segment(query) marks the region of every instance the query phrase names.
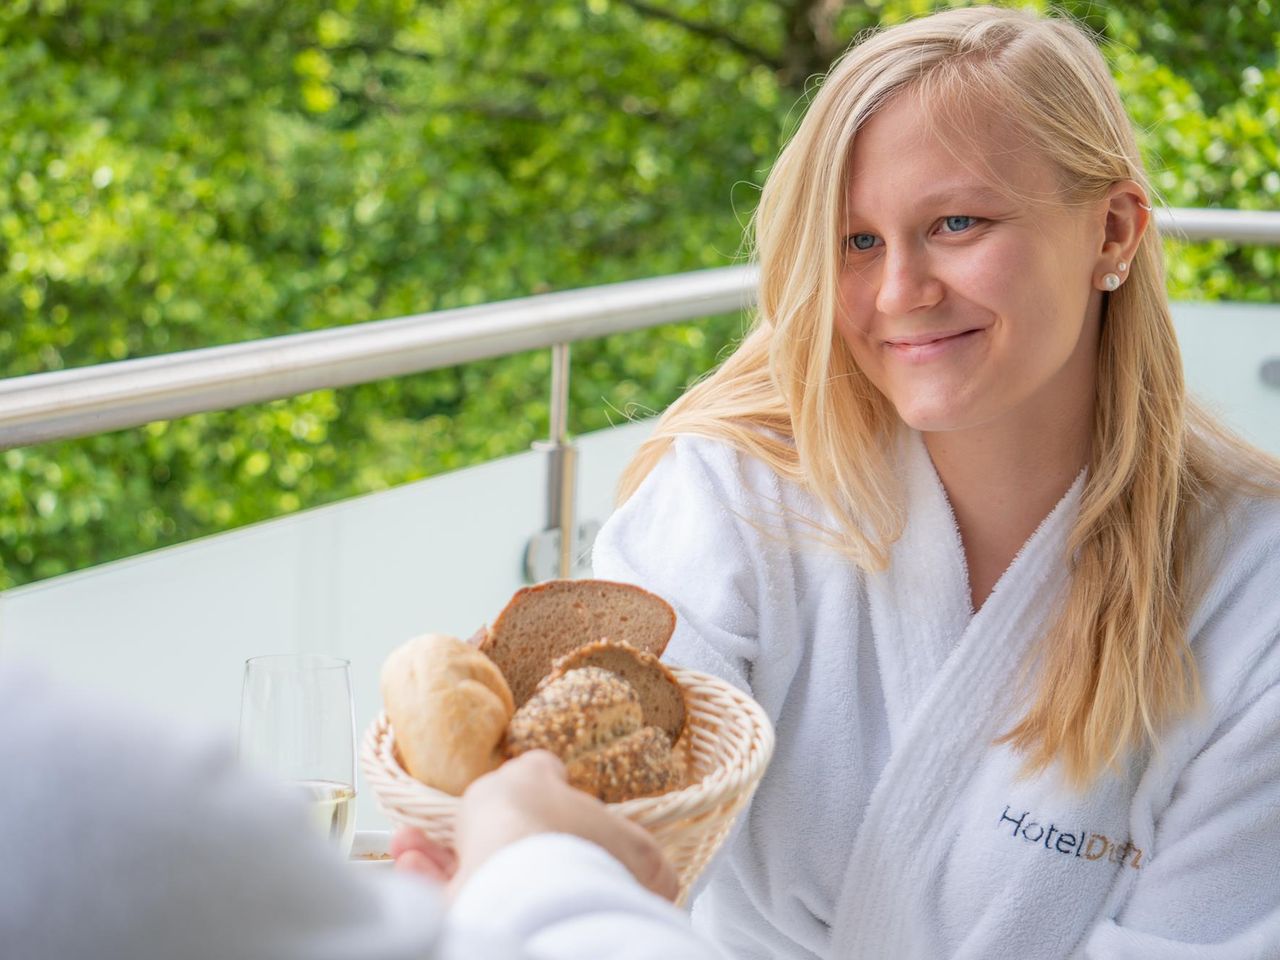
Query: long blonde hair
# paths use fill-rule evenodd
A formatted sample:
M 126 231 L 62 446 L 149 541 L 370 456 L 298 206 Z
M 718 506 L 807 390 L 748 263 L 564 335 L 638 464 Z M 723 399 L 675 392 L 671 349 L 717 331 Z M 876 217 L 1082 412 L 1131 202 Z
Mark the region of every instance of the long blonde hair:
M 629 498 L 679 433 L 725 440 L 813 493 L 835 519 L 839 549 L 864 570 L 883 569 L 906 520 L 890 451 L 900 420 L 891 404 L 860 371 L 835 328 L 840 230 L 848 157 L 856 132 L 895 95 L 915 95 L 925 110 L 940 103 L 962 111 L 991 105 L 1012 122 L 1027 147 L 1056 164 L 1066 204 L 1099 200 L 1114 183 L 1129 179 L 1149 189 L 1134 133 L 1103 59 L 1088 35 L 1070 20 L 1009 9 L 978 7 L 939 13 L 890 28 L 856 44 L 834 65 L 767 179 L 752 225 L 759 268 L 758 313 L 753 329 L 727 361 L 669 407 L 622 477 L 619 498 Z M 1234 437 L 1188 400 L 1166 294 L 1160 238 L 1153 226 L 1141 239 L 1124 286 L 1105 297 L 1097 365 L 1097 391 L 1088 477 L 1067 549 L 1073 577 L 1062 607 L 1037 650 L 1037 677 L 1022 717 L 1002 738 L 1022 753 L 1029 773 L 1060 761 L 1070 782 L 1084 786 L 1133 748 L 1155 740 L 1162 723 L 1193 708 L 1200 695 L 1186 628 L 1195 593 L 1193 569 L 1198 514 L 1210 500 L 1236 488 L 1273 490 L 1280 477 L 1280 463 Z

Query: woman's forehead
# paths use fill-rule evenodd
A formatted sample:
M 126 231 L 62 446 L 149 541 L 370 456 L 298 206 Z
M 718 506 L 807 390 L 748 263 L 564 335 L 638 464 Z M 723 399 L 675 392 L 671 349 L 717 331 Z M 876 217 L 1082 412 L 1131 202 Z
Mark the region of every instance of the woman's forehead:
M 914 205 L 934 207 L 952 202 L 1020 204 L 1051 200 L 1061 195 L 1057 170 L 1009 119 L 996 116 L 990 108 L 969 109 L 958 115 L 941 107 L 926 107 L 913 97 L 897 97 L 865 122 L 854 136 L 846 165 L 846 204 L 850 212 L 908 201 Z
M 998 185 L 976 177 L 960 176 L 949 182 L 939 184 L 932 188 L 913 194 L 911 199 L 919 205 L 929 207 L 946 206 L 958 203 L 972 203 L 995 204 L 1006 203 L 1017 198 L 1010 191 L 1002 189 Z

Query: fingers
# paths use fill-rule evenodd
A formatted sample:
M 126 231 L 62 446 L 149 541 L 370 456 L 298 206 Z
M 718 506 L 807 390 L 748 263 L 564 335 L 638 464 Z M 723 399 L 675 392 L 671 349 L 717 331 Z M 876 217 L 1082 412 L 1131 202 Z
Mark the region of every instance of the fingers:
M 457 842 L 462 870 L 454 875 L 457 885 L 498 849 L 533 834 L 551 832 L 574 834 L 597 844 L 622 863 L 644 887 L 664 898 L 674 899 L 678 890 L 677 875 L 651 835 L 640 826 L 612 813 L 601 801 L 569 785 L 563 762 L 548 751 L 531 751 L 511 760 L 472 783 L 463 794 L 457 829 Z
M 641 884 L 652 892 L 670 901 L 674 901 L 679 891 L 679 885 L 677 873 L 652 836 L 640 826 L 626 822 L 627 826 L 634 829 L 638 843 L 633 860 L 628 866 Z
M 404 851 L 412 849 L 419 849 L 430 842 L 421 831 L 408 827 L 399 827 L 389 840 L 388 851 L 393 858 L 398 858 Z
M 565 765 L 558 756 L 548 750 L 531 750 L 508 761 L 489 776 L 533 785 L 541 781 L 552 780 L 567 784 L 567 773 Z
M 436 862 L 419 850 L 408 850 L 395 859 L 395 870 L 418 875 L 442 885 L 447 884 L 451 878 Z
M 613 814 L 601 805 L 599 809 L 600 818 L 592 818 L 583 822 L 582 836 L 602 847 L 625 866 L 642 886 L 663 898 L 674 901 L 679 889 L 678 878 L 675 870 L 663 854 L 656 841 L 648 831 L 636 824 Z
M 674 900 L 678 892 L 677 874 L 648 831 L 636 824 L 614 814 L 602 802 L 568 786 L 565 766 L 557 756 L 544 749 L 520 755 L 513 763 L 520 763 L 521 767 L 511 770 L 523 782 L 543 796 L 560 797 L 559 807 L 576 825 L 564 831 L 577 833 L 602 847 L 626 866 L 643 886 L 666 899 Z
M 403 826 L 393 836 L 387 849 L 396 862 L 397 869 L 420 874 L 441 883 L 448 882 L 457 871 L 457 858 L 455 852 L 429 839 L 419 830 Z

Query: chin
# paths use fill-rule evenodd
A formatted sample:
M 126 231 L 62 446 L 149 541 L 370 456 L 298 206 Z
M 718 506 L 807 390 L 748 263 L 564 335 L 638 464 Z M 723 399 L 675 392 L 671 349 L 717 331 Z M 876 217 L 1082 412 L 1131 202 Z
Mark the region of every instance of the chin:
M 906 409 L 896 407 L 898 414 L 903 423 L 912 429 L 923 433 L 946 432 L 962 429 L 970 425 L 970 418 L 964 416 L 962 412 L 949 408 L 914 408 Z

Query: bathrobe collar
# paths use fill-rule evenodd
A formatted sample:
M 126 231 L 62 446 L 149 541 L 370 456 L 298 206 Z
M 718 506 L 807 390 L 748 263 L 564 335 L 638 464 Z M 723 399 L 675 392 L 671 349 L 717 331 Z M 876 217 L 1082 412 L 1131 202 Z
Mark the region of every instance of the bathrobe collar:
M 893 546 L 888 570 L 867 576 L 868 596 L 889 721 L 891 756 L 870 798 L 839 899 L 839 922 L 833 932 L 833 956 L 883 956 L 913 942 L 909 929 L 889 929 L 889 923 L 904 924 L 911 911 L 888 907 L 920 896 L 945 856 L 945 837 L 903 856 L 893 841 L 913 824 L 928 823 L 958 797 L 994 739 L 1014 721 L 1015 685 L 1025 656 L 1040 637 L 1067 584 L 1066 542 L 1077 512 L 1086 474 L 1082 472 L 1015 557 L 977 614 L 973 614 L 963 546 L 950 504 L 919 432 L 904 430 L 899 447 L 908 516 L 902 537 Z

